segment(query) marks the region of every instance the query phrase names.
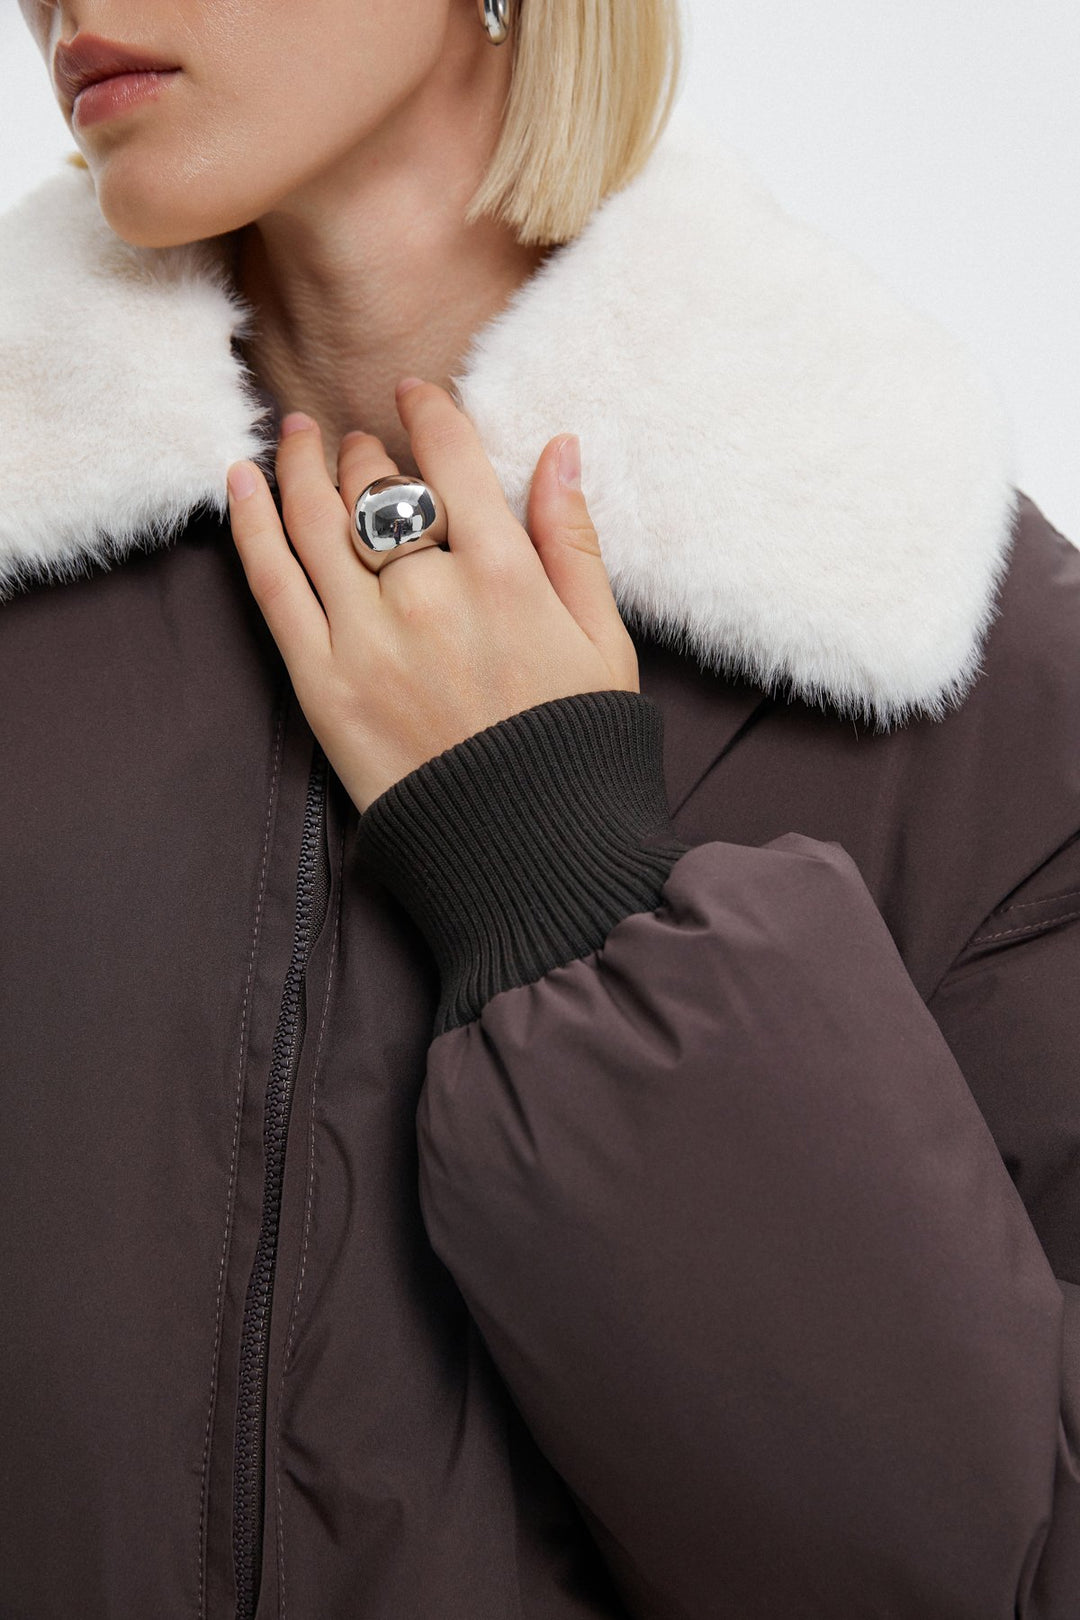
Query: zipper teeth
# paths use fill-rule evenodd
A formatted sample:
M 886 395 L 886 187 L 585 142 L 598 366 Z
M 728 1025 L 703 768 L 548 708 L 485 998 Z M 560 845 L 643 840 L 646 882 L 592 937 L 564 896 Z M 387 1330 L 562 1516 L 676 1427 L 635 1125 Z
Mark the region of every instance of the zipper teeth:
M 264 1184 L 260 1230 L 245 1300 L 240 1346 L 234 1470 L 233 1551 L 238 1620 L 254 1620 L 261 1568 L 265 1458 L 265 1419 L 270 1317 L 273 1294 L 286 1146 L 293 1087 L 305 1028 L 304 982 L 308 955 L 325 915 L 328 896 L 328 873 L 324 871 L 324 816 L 326 785 L 326 757 L 316 742 L 308 784 L 297 876 L 296 912 L 291 957 L 284 982 L 264 1102 Z

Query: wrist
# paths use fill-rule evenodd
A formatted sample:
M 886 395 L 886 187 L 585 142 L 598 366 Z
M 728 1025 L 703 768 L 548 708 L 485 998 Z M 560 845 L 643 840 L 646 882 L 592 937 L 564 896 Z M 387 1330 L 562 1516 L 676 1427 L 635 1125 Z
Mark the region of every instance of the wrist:
M 655 909 L 672 865 L 690 847 L 677 837 L 670 821 L 662 770 L 663 716 L 657 704 L 639 692 L 610 689 L 551 700 L 496 723 L 438 755 L 387 789 L 363 812 L 358 829 L 358 857 L 413 916 L 437 958 L 442 986 L 435 1034 L 472 1019 L 495 993 L 532 982 L 550 970 L 598 949 L 615 923 L 634 912 Z

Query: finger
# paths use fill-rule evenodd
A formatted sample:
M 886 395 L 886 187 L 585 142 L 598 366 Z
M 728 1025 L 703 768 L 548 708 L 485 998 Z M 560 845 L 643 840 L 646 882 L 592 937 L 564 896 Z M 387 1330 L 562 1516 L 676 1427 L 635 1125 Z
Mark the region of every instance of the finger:
M 233 464 L 228 473 L 229 509 L 233 539 L 242 562 L 248 584 L 289 670 L 293 672 L 330 651 L 329 623 L 303 567 L 290 550 L 269 486 L 260 469 L 249 461 Z
M 353 431 L 344 436 L 339 447 L 338 464 L 338 478 L 340 493 L 350 520 L 350 536 L 353 510 L 357 499 L 367 485 L 380 478 L 398 473 L 398 468 L 378 437 L 361 431 Z
M 580 627 L 610 662 L 618 663 L 627 656 L 629 635 L 619 613 L 602 555 L 598 536 L 580 482 L 580 449 L 575 436 L 560 435 L 548 443 L 539 459 L 530 490 L 527 529 L 554 590 Z
M 321 599 L 328 618 L 333 621 L 336 607 L 345 602 L 355 612 L 355 591 L 369 589 L 368 573 L 352 548 L 349 526 L 350 515 L 327 470 L 320 429 L 313 419 L 302 413 L 291 413 L 284 418 L 276 454 L 276 472 L 286 532 Z
M 396 393 L 399 413 L 410 438 L 415 461 L 424 479 L 430 482 L 446 506 L 451 550 L 464 558 L 505 552 L 508 546 L 519 546 L 527 552 L 526 537 L 511 513 L 501 485 L 474 425 L 444 389 L 433 383 L 421 382 Z

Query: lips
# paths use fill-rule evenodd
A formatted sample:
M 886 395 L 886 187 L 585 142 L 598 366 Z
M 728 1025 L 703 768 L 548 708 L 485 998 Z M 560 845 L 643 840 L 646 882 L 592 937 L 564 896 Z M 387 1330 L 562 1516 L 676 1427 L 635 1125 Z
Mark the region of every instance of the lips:
M 104 79 L 127 73 L 172 71 L 179 67 L 176 63 L 129 46 L 119 44 L 90 35 L 76 36 L 70 43 L 59 42 L 53 56 L 53 77 L 57 88 L 70 108 L 81 90 Z

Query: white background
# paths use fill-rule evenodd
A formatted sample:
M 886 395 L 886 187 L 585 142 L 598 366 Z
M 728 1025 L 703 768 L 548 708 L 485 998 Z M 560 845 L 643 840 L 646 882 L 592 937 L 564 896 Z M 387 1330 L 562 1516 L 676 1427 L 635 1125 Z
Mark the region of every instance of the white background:
M 797 0 L 684 0 L 688 54 L 682 97 L 748 160 L 790 211 L 819 225 L 874 266 L 906 301 L 930 313 L 968 343 L 989 370 L 1014 420 L 1018 483 L 1071 540 L 1080 540 L 1080 0 Z M 26 35 L 14 0 L 0 0 L 0 209 L 6 206 L 73 149 L 41 61 Z

